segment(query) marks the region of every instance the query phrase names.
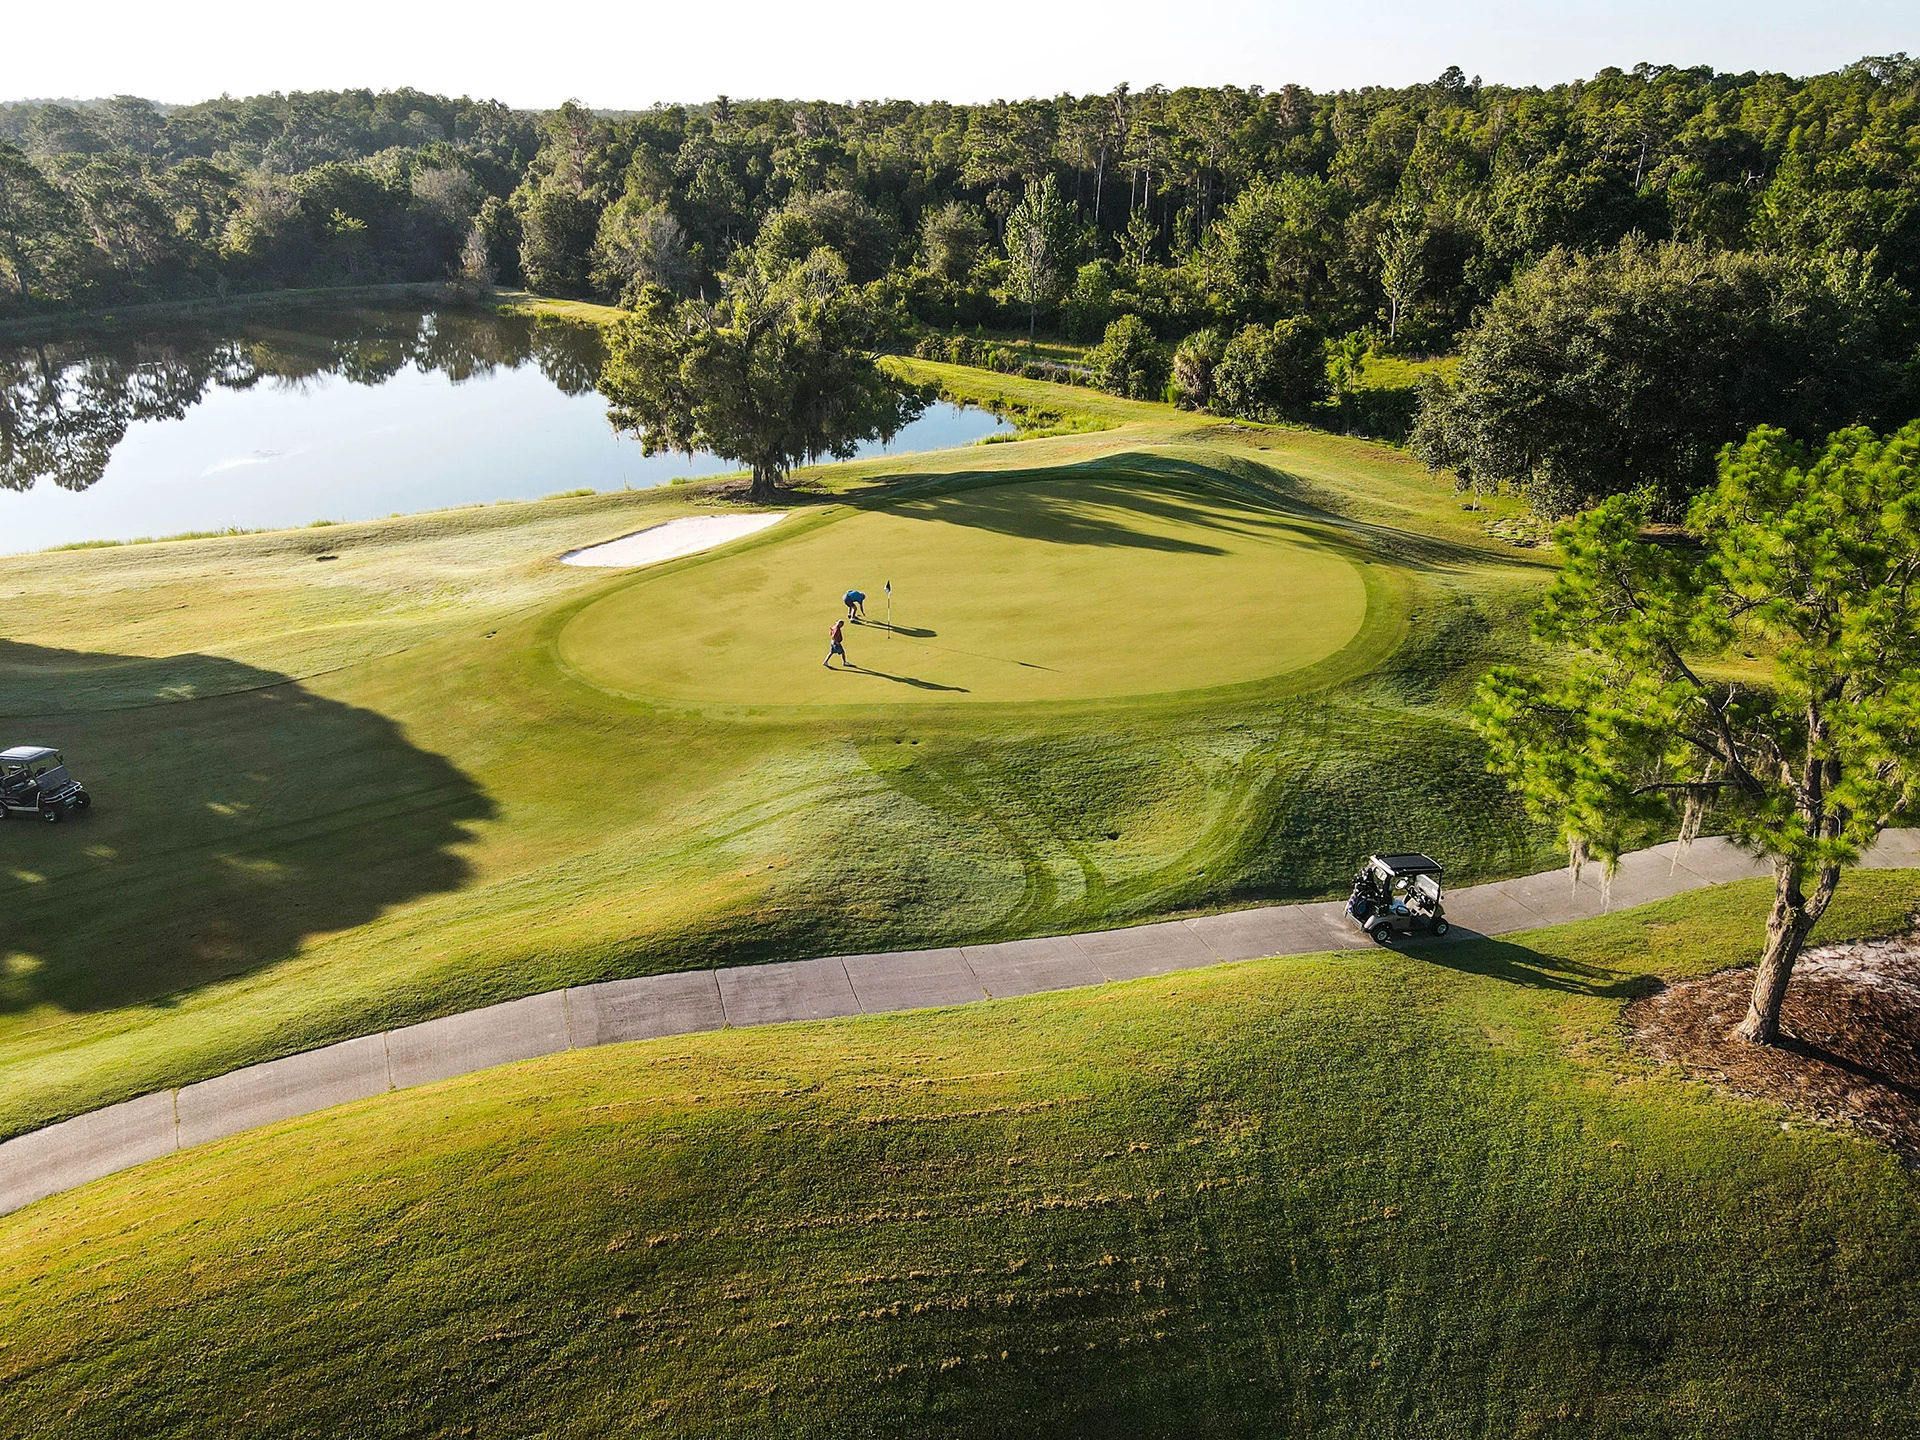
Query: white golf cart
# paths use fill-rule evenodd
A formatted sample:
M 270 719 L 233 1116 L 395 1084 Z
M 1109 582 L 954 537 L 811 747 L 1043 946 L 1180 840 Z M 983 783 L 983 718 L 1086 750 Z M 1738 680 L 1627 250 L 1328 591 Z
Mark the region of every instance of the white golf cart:
M 1442 902 L 1442 866 L 1421 852 L 1372 855 L 1359 872 L 1346 908 L 1349 916 L 1377 943 L 1390 944 L 1398 934 L 1427 934 L 1443 937 L 1449 929 Z
M 47 823 L 56 823 L 72 813 L 90 808 L 91 797 L 82 785 L 70 775 L 60 752 L 45 746 L 17 746 L 0 752 L 0 818 L 38 818 Z

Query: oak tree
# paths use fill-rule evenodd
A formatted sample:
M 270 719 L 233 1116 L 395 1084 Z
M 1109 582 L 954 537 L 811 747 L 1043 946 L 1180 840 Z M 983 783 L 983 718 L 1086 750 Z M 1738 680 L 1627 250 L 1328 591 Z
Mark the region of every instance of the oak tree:
M 657 287 L 645 290 L 611 335 L 609 360 L 599 382 L 615 426 L 638 433 L 646 453 L 705 450 L 750 466 L 752 501 L 769 504 L 793 466 L 825 456 L 849 457 L 861 441 L 890 437 L 924 408 L 924 397 L 895 383 L 878 365 L 873 352 L 881 319 L 866 290 L 849 283 L 845 261 L 824 247 L 782 272 L 756 262 L 726 277 L 718 300 L 679 302 Z

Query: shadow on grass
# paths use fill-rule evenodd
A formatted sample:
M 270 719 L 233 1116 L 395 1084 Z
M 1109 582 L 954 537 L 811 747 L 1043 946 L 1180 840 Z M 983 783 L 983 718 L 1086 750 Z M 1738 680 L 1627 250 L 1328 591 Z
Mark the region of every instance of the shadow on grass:
M 1219 455 L 1217 466 L 1207 467 L 1220 483 L 1257 493 L 1286 511 L 1333 525 L 1363 543 L 1367 552 L 1418 571 L 1486 564 L 1487 554 L 1483 549 L 1419 531 L 1371 520 L 1349 512 L 1340 495 L 1279 464 L 1274 456 Z M 1538 563 L 1538 557 L 1502 555 L 1524 565 Z
M 848 667 L 853 673 L 865 675 L 922 690 L 958 693 L 971 693 L 968 687 L 942 684 L 914 677 L 893 674 L 856 663 Z
M 95 796 L 92 810 L 63 825 L 0 825 L 0 1015 L 48 1005 L 73 1013 L 168 1002 L 169 996 L 289 958 L 310 937 L 363 924 L 395 904 L 462 885 L 470 867 L 455 850 L 495 808 L 476 782 L 447 760 L 417 748 L 383 715 L 319 696 L 280 675 L 213 656 L 182 655 L 176 668 L 215 693 L 167 704 L 163 685 L 150 703 L 109 710 L 28 711 L 16 697 L 42 697 L 97 671 L 166 664 L 0 643 L 0 742 L 57 745 Z
M 1558 956 L 1547 955 L 1516 942 L 1457 931 L 1453 937 L 1442 940 L 1426 938 L 1404 940 L 1395 946 L 1428 962 L 1445 968 L 1533 988 L 1612 999 L 1636 999 L 1660 990 L 1662 984 L 1656 976 L 1615 971 Z
M 906 638 L 925 639 L 936 638 L 939 632 L 928 628 L 920 628 L 897 624 L 889 626 L 883 621 L 864 620 L 853 622 L 877 630 Z
M 1486 554 L 1466 546 L 1345 515 L 1316 501 L 1326 497 L 1288 472 L 1247 458 L 1223 457 L 1219 465 L 1149 452 L 1131 451 L 1072 464 L 1033 470 L 946 475 L 912 474 L 845 500 L 904 518 L 956 524 L 1050 543 L 1127 547 L 1202 555 L 1225 554 L 1224 547 L 1154 532 L 1148 522 L 1171 523 L 1232 536 L 1279 539 L 1333 550 L 1352 561 L 1386 558 L 1417 571 L 1485 562 Z
M 887 502 L 888 512 L 901 518 L 952 524 L 1056 544 L 1124 547 L 1185 554 L 1218 555 L 1226 553 L 1222 547 L 1155 531 L 1142 521 L 1249 534 L 1261 518 L 1231 509 L 1195 486 L 1196 467 L 1141 454 L 1127 454 L 1033 473 L 981 477 L 982 483 L 960 485 L 939 493 L 896 497 Z

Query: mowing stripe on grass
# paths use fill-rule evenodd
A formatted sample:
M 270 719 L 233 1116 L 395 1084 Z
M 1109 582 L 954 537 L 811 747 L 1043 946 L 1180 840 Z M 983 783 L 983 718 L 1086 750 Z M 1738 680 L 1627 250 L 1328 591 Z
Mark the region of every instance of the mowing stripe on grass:
M 567 1050 L 725 1028 L 941 1007 L 1130 979 L 1237 960 L 1369 947 L 1346 919 L 1341 902 L 1251 909 L 1133 928 L 929 951 L 830 957 L 798 962 L 669 974 L 552 991 L 310 1051 L 95 1111 L 0 1144 L 0 1215 L 183 1148 L 363 1098 Z M 1470 939 L 1566 923 L 1708 886 L 1765 875 L 1770 869 L 1721 838 L 1707 838 L 1683 850 L 1675 841 L 1625 856 L 1613 876 L 1552 872 L 1462 889 L 1447 900 L 1454 938 Z M 1869 868 L 1920 868 L 1920 829 L 1888 831 L 1862 862 Z

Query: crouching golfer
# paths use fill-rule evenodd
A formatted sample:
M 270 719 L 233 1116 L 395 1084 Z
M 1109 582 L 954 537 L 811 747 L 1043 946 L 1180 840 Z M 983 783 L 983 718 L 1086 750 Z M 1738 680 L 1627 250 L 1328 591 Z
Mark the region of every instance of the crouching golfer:
M 847 620 L 864 620 L 864 603 L 866 596 L 856 589 L 848 591 L 842 598 L 847 608 Z
M 837 654 L 842 660 L 843 668 L 851 668 L 844 646 L 843 631 L 845 620 L 836 620 L 830 632 L 830 646 L 828 654 L 822 665 L 830 669 L 832 658 Z

